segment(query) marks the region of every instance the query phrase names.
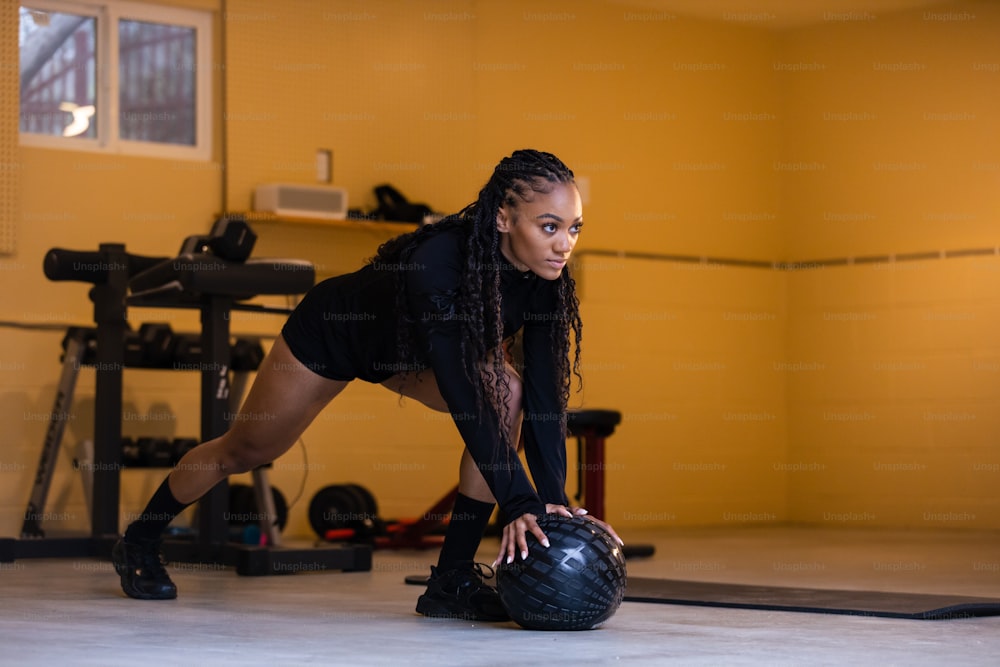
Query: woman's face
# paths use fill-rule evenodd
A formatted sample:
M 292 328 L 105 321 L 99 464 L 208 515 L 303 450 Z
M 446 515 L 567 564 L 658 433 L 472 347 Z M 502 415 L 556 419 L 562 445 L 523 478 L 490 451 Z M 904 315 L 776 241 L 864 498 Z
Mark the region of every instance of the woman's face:
M 557 280 L 566 264 L 576 243 L 582 224 L 582 205 L 577 186 L 571 184 L 554 184 L 550 193 L 529 191 L 526 201 L 515 196 L 516 206 L 502 205 L 497 216 L 497 227 L 501 234 L 500 249 L 505 258 L 521 271 L 530 271 L 547 280 Z

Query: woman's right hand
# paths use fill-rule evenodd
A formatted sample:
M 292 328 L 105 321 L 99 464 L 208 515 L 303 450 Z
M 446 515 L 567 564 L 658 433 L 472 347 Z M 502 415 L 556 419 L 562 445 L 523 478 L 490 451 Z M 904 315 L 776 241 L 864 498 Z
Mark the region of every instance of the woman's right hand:
M 528 550 L 526 535 L 530 532 L 542 546 L 548 548 L 549 541 L 537 523 L 537 515 L 526 513 L 508 523 L 503 530 L 499 552 L 497 557 L 493 564 L 494 568 L 503 562 L 509 564 L 513 562 L 516 552 L 520 553 L 522 559 L 527 558 Z M 568 509 L 560 505 L 546 504 L 546 513 L 557 513 L 568 517 L 572 516 Z
M 493 564 L 494 569 L 503 562 L 509 564 L 513 562 L 515 555 L 519 552 L 522 559 L 527 558 L 528 553 L 527 534 L 531 533 L 543 547 L 549 547 L 549 541 L 537 523 L 537 515 L 527 513 L 505 525 L 503 530 L 499 552 L 497 557 Z M 609 524 L 589 516 L 586 510 L 581 508 L 569 508 L 563 505 L 546 504 L 546 512 L 550 514 L 556 514 L 569 518 L 576 516 L 582 516 L 596 523 L 611 534 L 619 544 L 623 545 L 622 541 Z

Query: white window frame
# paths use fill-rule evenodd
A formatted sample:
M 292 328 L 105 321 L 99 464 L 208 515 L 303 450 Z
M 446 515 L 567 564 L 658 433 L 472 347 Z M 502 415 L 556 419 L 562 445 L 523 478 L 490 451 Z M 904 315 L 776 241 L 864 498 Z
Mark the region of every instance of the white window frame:
M 25 132 L 20 132 L 20 145 L 25 146 L 175 159 L 210 161 L 212 156 L 212 18 L 211 12 L 114 0 L 108 0 L 95 4 L 65 0 L 21 0 L 18 5 L 49 11 L 91 16 L 97 19 L 95 42 L 96 72 L 96 108 L 97 138 L 66 137 Z M 119 110 L 119 57 L 118 22 L 122 19 L 175 25 L 195 29 L 195 145 L 181 145 L 159 142 L 120 139 Z

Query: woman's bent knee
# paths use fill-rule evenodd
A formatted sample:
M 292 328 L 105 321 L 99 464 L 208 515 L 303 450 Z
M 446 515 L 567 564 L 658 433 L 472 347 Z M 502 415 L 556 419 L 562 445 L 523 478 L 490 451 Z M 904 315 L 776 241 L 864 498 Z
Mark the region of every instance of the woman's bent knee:
M 219 439 L 218 456 L 218 462 L 222 471 L 227 475 L 245 473 L 272 462 L 285 448 L 281 446 L 278 452 L 274 446 L 264 446 L 230 432 Z

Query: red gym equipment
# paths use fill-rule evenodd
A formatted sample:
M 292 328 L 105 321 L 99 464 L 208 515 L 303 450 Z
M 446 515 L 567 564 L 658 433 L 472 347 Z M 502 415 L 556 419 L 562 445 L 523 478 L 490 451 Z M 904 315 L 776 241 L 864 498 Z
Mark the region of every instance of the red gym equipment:
M 604 520 L 605 516 L 605 482 L 604 478 L 606 439 L 614 433 L 616 427 L 621 421 L 621 413 L 614 410 L 589 409 L 585 410 L 571 410 L 567 412 L 567 433 L 577 439 L 577 493 L 575 498 L 593 517 Z M 434 533 L 447 523 L 447 519 L 454 504 L 458 491 L 457 485 L 443 496 L 419 518 L 388 523 L 380 534 L 371 535 L 366 538 L 375 548 L 390 549 L 424 549 L 440 547 L 444 536 Z M 323 537 L 332 541 L 365 538 L 360 531 L 353 528 L 340 528 L 325 531 Z M 648 545 L 630 545 L 625 548 L 626 557 L 652 555 L 654 548 Z

